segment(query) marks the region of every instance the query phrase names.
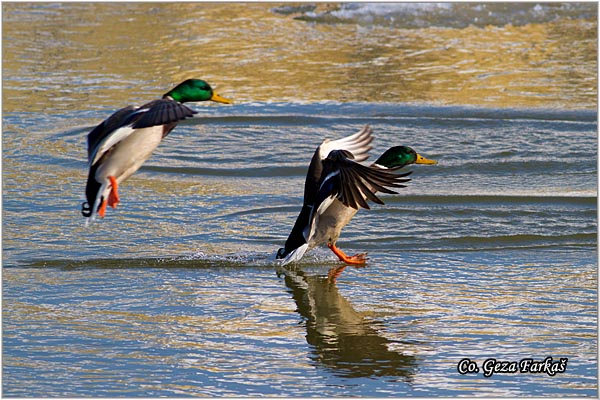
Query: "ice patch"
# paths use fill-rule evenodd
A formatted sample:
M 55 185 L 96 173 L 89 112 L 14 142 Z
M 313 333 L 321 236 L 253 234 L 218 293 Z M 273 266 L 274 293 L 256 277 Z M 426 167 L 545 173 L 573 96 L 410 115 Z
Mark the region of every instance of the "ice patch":
M 295 15 L 295 19 L 313 22 L 333 24 L 338 23 L 358 24 L 364 26 L 383 26 L 407 29 L 414 29 L 434 27 L 464 28 L 470 25 L 481 27 L 487 26 L 524 25 L 531 23 L 543 23 L 563 18 L 596 20 L 597 6 L 593 3 L 548 3 L 544 4 L 526 3 L 345 3 L 334 6 L 324 5 L 307 5 L 300 7 L 285 6 L 273 8 L 273 12 L 284 15 Z

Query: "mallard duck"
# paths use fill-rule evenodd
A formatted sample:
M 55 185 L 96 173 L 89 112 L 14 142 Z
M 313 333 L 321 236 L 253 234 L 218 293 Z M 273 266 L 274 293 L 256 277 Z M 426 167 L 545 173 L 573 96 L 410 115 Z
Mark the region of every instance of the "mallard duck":
M 97 214 L 104 218 L 107 204 L 114 209 L 119 202 L 118 186 L 139 169 L 165 137 L 174 129 L 178 122 L 197 113 L 182 103 L 190 102 L 211 101 L 228 104 L 233 102 L 216 94 L 207 82 L 197 79 L 188 79 L 181 83 L 158 99 L 138 107 L 128 106 L 117 111 L 91 131 L 87 136 L 89 171 L 86 187 L 86 201 L 82 205 L 82 215 L 87 218 L 92 218 Z
M 348 264 L 361 265 L 366 263 L 366 253 L 349 256 L 337 247 L 336 243 L 343 227 L 347 225 L 360 208 L 370 209 L 368 200 L 380 204 L 384 204 L 375 193 L 380 192 L 392 194 L 397 193 L 390 188 L 403 188 L 410 179 L 406 178 L 411 172 L 398 174 L 393 171 L 410 164 L 436 164 L 436 161 L 426 159 L 407 146 L 396 146 L 386 150 L 370 167 L 358 163 L 368 158 L 369 145 L 373 139 L 371 129 L 367 126 L 354 135 L 335 141 L 325 140 L 315 151 L 306 177 L 303 207 L 287 240 L 284 248 L 280 248 L 276 257 L 283 260 L 282 265 L 301 260 L 306 251 L 325 243 L 340 260 Z

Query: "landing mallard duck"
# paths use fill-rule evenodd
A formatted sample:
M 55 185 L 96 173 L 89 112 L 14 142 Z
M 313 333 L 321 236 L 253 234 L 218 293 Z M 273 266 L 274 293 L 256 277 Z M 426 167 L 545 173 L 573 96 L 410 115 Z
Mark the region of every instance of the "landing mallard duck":
M 358 163 L 367 159 L 373 137 L 371 129 L 366 125 L 360 132 L 345 138 L 334 141 L 326 140 L 316 149 L 310 164 L 305 183 L 304 204 L 284 247 L 278 250 L 277 258 L 283 260 L 282 265 L 301 260 L 306 251 L 325 243 L 341 261 L 348 264 L 361 265 L 366 262 L 366 253 L 349 256 L 335 246 L 341 232 L 360 208 L 370 209 L 367 200 L 380 204 L 385 204 L 374 193 L 379 192 L 392 194 L 397 193 L 389 188 L 403 188 L 410 179 L 406 178 L 411 172 L 398 174 L 393 171 L 410 164 L 436 164 L 436 161 L 426 159 L 409 147 L 401 146 L 392 147 L 384 152 L 370 167 Z
M 117 111 L 91 131 L 87 137 L 89 170 L 86 188 L 86 201 L 82 205 L 82 215 L 87 218 L 92 218 L 97 214 L 104 218 L 107 204 L 114 209 L 119 202 L 118 185 L 135 173 L 150 156 L 163 139 L 174 129 L 178 122 L 197 113 L 183 104 L 187 102 L 213 101 L 230 105 L 231 101 L 216 94 L 207 82 L 197 79 L 189 79 L 181 83 L 158 99 L 150 102 L 140 107 L 128 106 Z

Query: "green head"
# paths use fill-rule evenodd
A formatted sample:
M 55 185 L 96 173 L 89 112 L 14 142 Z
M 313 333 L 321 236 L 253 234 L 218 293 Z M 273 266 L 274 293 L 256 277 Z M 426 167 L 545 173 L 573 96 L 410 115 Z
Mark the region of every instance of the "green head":
M 178 85 L 167 93 L 163 95 L 163 98 L 170 97 L 174 100 L 181 103 L 189 102 L 212 101 L 228 104 L 232 104 L 232 101 L 222 97 L 215 93 L 211 87 L 206 81 L 197 79 L 188 79 Z
M 396 146 L 388 149 L 375 161 L 375 164 L 388 168 L 400 168 L 407 165 L 414 164 L 437 164 L 437 161 L 427 159 L 415 152 L 412 148 L 405 146 Z

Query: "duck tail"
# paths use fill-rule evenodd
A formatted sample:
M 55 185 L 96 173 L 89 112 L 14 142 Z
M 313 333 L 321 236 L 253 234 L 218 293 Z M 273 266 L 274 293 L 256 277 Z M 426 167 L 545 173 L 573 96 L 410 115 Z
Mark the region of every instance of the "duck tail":
M 100 193 L 102 186 L 95 178 L 97 166 L 92 166 L 89 171 L 88 177 L 85 190 L 86 201 L 82 203 L 82 207 L 81 212 L 85 218 L 92 218 L 97 210 L 98 204 L 96 204 L 97 196 Z
M 90 172 L 86 186 L 86 201 L 82 203 L 82 207 L 81 211 L 82 215 L 86 218 L 86 227 L 90 221 L 90 220 L 94 220 L 100 206 L 102 199 L 102 194 L 106 189 L 108 184 L 106 182 L 102 184 L 97 181 L 95 177 L 96 168 L 93 167 Z
M 293 262 L 297 262 L 301 259 L 308 249 L 308 243 L 305 243 L 291 252 L 281 261 L 281 265 L 284 266 L 288 264 Z

